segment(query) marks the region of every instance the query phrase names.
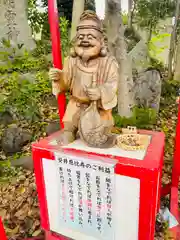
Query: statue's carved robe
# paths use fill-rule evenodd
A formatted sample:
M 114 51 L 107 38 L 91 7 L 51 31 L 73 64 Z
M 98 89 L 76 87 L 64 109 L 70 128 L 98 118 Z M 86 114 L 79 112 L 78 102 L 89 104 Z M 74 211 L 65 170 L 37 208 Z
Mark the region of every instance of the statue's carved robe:
M 70 90 L 71 97 L 67 106 L 66 112 L 63 121 L 66 124 L 64 125 L 73 126 L 77 129 L 80 113 L 85 106 L 85 108 L 90 104 L 90 100 L 86 93 L 86 88 L 92 86 L 92 80 L 95 73 L 97 83 L 96 81 L 97 86 L 100 90 L 101 94 L 101 98 L 98 102 L 99 111 L 101 116 L 104 120 L 108 120 L 112 122 L 112 126 L 113 124 L 112 110 L 117 104 L 117 96 L 118 74 L 118 65 L 115 59 L 110 56 L 100 57 L 95 60 L 91 60 L 92 66 L 85 67 L 81 59 L 77 57 L 76 58 L 68 57 L 65 62 L 63 71 L 64 73 L 63 79 L 61 79 L 60 86 L 60 92 Z

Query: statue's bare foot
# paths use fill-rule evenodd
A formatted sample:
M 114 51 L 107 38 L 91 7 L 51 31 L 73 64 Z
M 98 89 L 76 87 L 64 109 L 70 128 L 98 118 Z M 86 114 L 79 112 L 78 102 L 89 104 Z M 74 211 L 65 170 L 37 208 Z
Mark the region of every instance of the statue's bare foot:
M 61 131 L 60 135 L 57 140 L 58 144 L 63 145 L 67 145 L 71 143 L 75 140 L 75 134 L 73 132 L 67 131 Z

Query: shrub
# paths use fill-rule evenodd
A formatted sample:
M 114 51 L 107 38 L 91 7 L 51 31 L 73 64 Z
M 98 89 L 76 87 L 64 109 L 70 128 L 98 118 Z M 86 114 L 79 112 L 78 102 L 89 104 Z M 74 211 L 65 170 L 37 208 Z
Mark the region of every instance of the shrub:
M 22 48 L 22 45 L 13 46 L 10 42 L 10 41 L 3 39 L 2 42 L 2 46 L 0 50 L 0 73 L 3 74 L 17 72 L 23 72 L 36 71 L 44 69 L 48 69 L 49 65 L 49 63 L 45 56 L 45 55 L 42 54 L 37 57 L 34 57 L 32 53 L 27 51 L 26 49 Z
M 16 72 L 11 73 L 13 74 L 8 75 L 4 75 L 4 76 L 0 78 L 0 87 L 1 91 L 0 96 L 0 112 L 2 113 L 8 111 L 13 112 L 20 119 L 25 119 L 30 122 L 31 122 L 35 121 L 41 117 L 39 104 L 41 103 L 40 98 L 47 94 L 50 94 L 51 90 L 49 81 L 47 77 L 47 74 L 43 72 L 39 72 L 37 73 L 35 82 L 32 83 L 27 80 L 23 79 L 20 78 L 18 73 Z
M 156 110 L 152 108 L 141 108 L 136 106 L 136 107 L 133 108 L 133 113 L 131 118 L 122 117 L 116 114 L 114 114 L 115 124 L 116 126 L 120 127 L 135 126 L 140 129 L 151 129 L 153 124 L 155 124 L 156 120 Z
M 39 54 L 39 56 L 35 57 L 32 52 L 29 52 L 18 45 L 14 47 L 8 40 L 2 39 L 2 47 L 0 51 L 0 74 L 1 72 L 0 81 L 0 112 L 2 113 L 8 111 L 15 114 L 18 118 L 27 120 L 31 122 L 36 120 L 40 118 L 40 109 L 39 111 L 40 98 L 50 93 L 51 92 L 50 83 L 48 79 L 47 72 L 49 67 L 49 63 L 44 54 Z M 30 72 L 35 79 L 28 79 L 22 74 Z

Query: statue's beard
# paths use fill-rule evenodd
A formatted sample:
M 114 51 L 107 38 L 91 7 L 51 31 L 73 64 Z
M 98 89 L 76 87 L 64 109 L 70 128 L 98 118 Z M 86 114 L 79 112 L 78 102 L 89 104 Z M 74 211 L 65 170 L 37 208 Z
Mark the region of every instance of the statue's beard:
M 100 54 L 100 50 L 97 46 L 91 47 L 93 46 L 89 47 L 75 46 L 75 51 L 78 56 L 85 62 L 87 62 L 91 59 L 95 58 Z

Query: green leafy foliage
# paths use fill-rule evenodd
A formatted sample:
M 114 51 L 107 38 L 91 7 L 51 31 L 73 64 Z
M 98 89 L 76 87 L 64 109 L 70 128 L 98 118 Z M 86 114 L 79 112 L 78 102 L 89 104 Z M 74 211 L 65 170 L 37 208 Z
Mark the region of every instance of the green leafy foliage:
M 23 48 L 23 45 L 18 45 L 16 46 L 12 45 L 10 41 L 3 39 L 2 42 L 2 46 L 0 50 L 0 71 L 1 75 L 0 80 L 0 112 L 3 113 L 7 111 L 13 112 L 18 117 L 20 121 L 23 119 L 27 120 L 29 122 L 35 122 L 41 118 L 40 105 L 43 98 L 51 93 L 51 89 L 50 82 L 47 76 L 48 70 L 52 63 L 48 59 L 45 55 L 51 54 L 51 44 L 49 40 L 43 40 L 37 41 L 37 48 L 31 52 L 28 51 Z M 68 31 L 69 21 L 64 17 L 60 19 L 62 52 L 63 58 L 67 56 L 69 49 L 70 44 Z M 33 74 L 32 78 L 29 82 L 25 76 L 26 72 L 27 73 Z M 34 2 L 30 2 L 35 5 L 35 0 Z
M 70 24 L 69 20 L 66 19 L 66 17 L 60 17 L 59 24 L 60 31 L 61 43 L 62 56 L 63 58 L 67 56 L 69 52 L 70 46 L 69 30 Z M 50 38 L 49 28 L 49 24 L 46 25 L 48 26 L 43 25 L 42 40 L 37 42 L 38 46 L 38 48 L 37 49 L 41 51 L 39 52 L 38 53 L 43 53 L 44 49 L 45 50 L 44 54 L 47 54 L 51 52 L 51 44 L 48 42 Z M 44 24 L 46 23 L 45 21 Z
M 0 185 L 2 182 L 6 182 L 8 181 L 17 175 L 18 169 L 15 168 L 11 166 L 10 161 L 0 161 Z
M 152 58 L 155 58 L 159 60 L 159 61 L 163 61 L 162 60 L 159 56 L 163 51 L 169 48 L 170 47 L 164 44 L 166 38 L 169 38 L 171 35 L 167 33 L 163 33 L 163 34 L 158 33 L 152 37 L 148 45 L 149 49 L 149 53 Z
M 37 0 L 28 0 L 28 20 L 30 21 L 30 25 L 33 32 L 35 34 L 41 33 L 41 38 L 42 40 L 36 42 L 38 46 L 35 52 L 35 56 L 38 56 L 38 54 L 46 54 L 50 53 L 51 49 L 50 36 L 50 29 L 48 19 L 47 5 L 47 1 L 43 1 L 43 6 L 46 8 L 44 12 L 40 12 L 37 7 L 38 7 Z M 61 40 L 62 53 L 63 57 L 66 57 L 69 51 L 70 42 L 69 39 L 69 33 L 70 21 L 65 17 L 60 17 L 59 26 L 60 26 Z
M 44 96 L 42 95 L 49 94 L 50 92 L 50 85 L 46 74 L 42 72 L 38 72 L 37 74 L 35 83 L 31 83 L 27 80 L 20 79 L 18 73 L 16 72 L 11 73 L 13 74 L 8 75 L 4 75 L 4 76 L 0 78 L 1 93 L 0 96 L 0 112 L 13 111 L 19 118 L 20 119 L 25 119 L 30 122 L 36 121 L 40 119 L 41 115 L 39 111 L 40 107 L 39 105 L 40 101 L 40 98 Z
M 13 122 L 19 126 L 33 132 L 33 140 L 37 140 L 40 136 L 44 136 L 44 128 L 46 124 L 46 118 L 53 119 L 51 118 L 57 116 L 56 109 L 51 109 L 51 107 L 47 106 L 46 100 L 51 94 L 51 86 L 48 77 L 48 69 L 52 63 L 48 60 L 46 56 L 51 50 L 51 46 L 48 45 L 48 41 L 41 41 L 37 42 L 37 48 L 31 52 L 24 49 L 22 44 L 12 45 L 10 41 L 3 39 L 0 50 L 0 114 L 4 114 L 8 112 L 13 116 Z M 0 149 L 0 181 L 4 181 L 16 175 L 16 169 L 11 167 L 11 162 Z M 9 126 L 0 125 L 0 140 L 3 133 L 4 129 Z M 21 157 L 21 155 L 14 154 L 12 159 Z M 28 148 L 22 151 L 23 153 L 28 151 Z
M 70 25 L 69 21 L 64 17 L 61 17 L 59 23 L 60 29 L 61 43 L 62 53 L 63 57 L 66 57 L 68 55 L 70 47 L 69 29 L 69 25 Z M 51 53 L 51 48 L 52 48 L 50 40 L 49 31 L 49 23 L 46 30 L 44 29 L 45 32 L 42 33 L 42 40 L 40 40 L 36 41 L 37 48 L 33 51 L 33 55 L 34 57 L 38 57 L 41 55 L 47 55 Z
M 41 39 L 45 40 L 50 40 L 50 30 L 48 18 L 48 14 L 47 7 L 48 3 L 47 0 L 42 1 L 42 6 L 44 7 L 44 11 L 39 11 L 38 6 L 39 6 L 37 0 L 28 0 L 28 19 L 30 23 L 31 28 L 33 32 L 33 34 L 41 33 Z M 69 19 L 65 16 L 66 17 L 60 17 L 60 24 L 61 38 L 63 51 L 64 53 L 64 49 L 66 53 L 67 46 L 69 45 L 68 41 L 69 37 L 68 31 L 69 32 L 70 23 Z M 62 3 L 59 1 L 57 1 L 58 5 L 59 8 L 62 9 Z M 89 4 L 92 4 L 92 1 L 89 1 Z
M 156 121 L 156 110 L 152 108 L 145 108 L 137 107 L 137 106 L 133 108 L 133 113 L 131 118 L 120 117 L 119 115 L 114 114 L 115 121 L 115 125 L 119 127 L 136 126 L 137 128 L 144 129 L 151 129 L 154 123 L 155 125 Z
M 41 32 L 42 25 L 43 25 L 47 17 L 47 16 L 46 12 L 40 12 L 38 9 L 38 5 L 37 0 L 28 0 L 28 19 L 30 23 L 30 26 L 32 30 L 33 35 L 34 34 L 36 33 L 36 34 Z
M 152 34 L 157 32 L 158 28 L 158 25 L 160 21 L 165 19 L 168 17 L 172 17 L 174 13 L 175 6 L 175 2 L 170 0 L 137 0 L 135 5 L 136 11 L 136 17 L 135 15 L 137 25 L 141 28 L 146 29 L 144 30 L 148 31 L 148 36 L 147 40 L 148 42 L 151 40 Z
M 12 46 L 9 40 L 2 39 L 2 44 L 3 46 L 0 50 L 0 61 L 3 61 L 0 65 L 0 73 L 2 74 L 7 73 L 11 73 L 15 71 L 20 72 L 28 72 L 29 70 L 33 71 L 37 71 L 41 69 L 47 69 L 49 64 L 47 60 L 44 55 L 41 55 L 37 58 L 33 57 L 33 54 L 29 52 L 20 46 Z
M 137 20 L 139 26 L 145 28 L 149 29 L 150 26 L 152 26 L 153 30 L 155 30 L 160 19 L 164 19 L 168 16 L 172 16 L 174 11 L 175 6 L 175 2 L 170 0 L 137 0 L 136 2 Z
M 178 91 L 180 87 L 180 83 L 179 81 L 171 80 L 166 80 L 168 81 L 164 81 L 162 85 L 162 97 L 167 97 L 165 98 L 172 99 L 174 102 L 177 95 Z
M 12 46 L 9 41 L 3 39 L 3 51 L 0 52 L 0 60 L 2 61 L 0 65 L 0 74 L 1 72 L 0 81 L 0 112 L 2 113 L 8 111 L 12 112 L 21 118 L 19 119 L 25 119 L 30 122 L 35 121 L 40 118 L 39 106 L 40 98 L 47 94 L 51 93 L 50 84 L 47 75 L 47 71 L 50 63 L 46 60 L 45 56 L 41 54 L 38 58 L 33 56 L 33 54 L 19 47 Z M 31 72 L 32 76 L 29 77 L 32 79 L 28 79 L 22 74 Z
M 60 27 L 61 37 L 61 41 L 62 53 L 63 57 L 66 57 L 68 55 L 70 46 L 69 31 L 69 22 L 65 17 L 61 17 L 60 20 Z
M 123 12 L 122 15 L 122 20 L 124 25 L 127 25 L 128 23 L 128 14 L 125 12 Z
M 51 54 L 52 49 L 51 42 L 48 40 L 44 39 L 42 40 L 37 40 L 36 43 L 36 47 L 32 52 L 32 56 L 36 58 L 40 58 L 38 57 L 43 55 L 44 56 L 50 54 Z

